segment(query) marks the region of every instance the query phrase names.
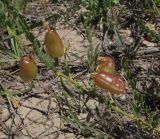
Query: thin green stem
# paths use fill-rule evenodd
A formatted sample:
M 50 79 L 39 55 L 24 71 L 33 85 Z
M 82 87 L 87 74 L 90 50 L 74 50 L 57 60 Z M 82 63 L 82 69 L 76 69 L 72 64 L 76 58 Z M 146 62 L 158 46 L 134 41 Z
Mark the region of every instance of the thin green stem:
M 159 16 L 160 16 L 160 12 L 157 6 L 156 5 L 155 1 L 153 0 L 152 1 L 153 5 Z
M 64 74 L 60 71 L 59 70 L 54 73 L 59 77 L 61 77 L 65 79 L 74 85 L 78 88 L 84 90 L 82 91 L 87 92 L 87 89 L 81 85 L 76 81 L 70 77 Z
M 152 129 L 151 125 L 147 123 L 144 119 L 140 118 L 137 117 L 132 114 L 126 112 L 122 110 L 119 106 L 115 105 L 115 103 L 111 103 L 111 110 L 125 116 L 130 120 L 136 121 L 140 124 L 142 128 L 147 129 L 151 129 L 155 131 L 160 132 L 160 128 L 154 128 Z M 98 98 L 98 100 L 102 100 L 99 102 L 103 103 L 105 100 L 103 96 L 96 93 L 93 95 L 92 93 L 92 95 L 89 93 L 87 92 L 89 92 L 84 86 L 80 85 L 77 81 L 73 79 L 68 76 L 67 76 L 60 71 L 56 71 L 55 74 L 59 77 L 61 77 L 67 80 L 68 81 L 72 84 L 76 86 L 77 88 L 82 89 L 84 94 L 90 95 L 90 97 L 94 98 Z

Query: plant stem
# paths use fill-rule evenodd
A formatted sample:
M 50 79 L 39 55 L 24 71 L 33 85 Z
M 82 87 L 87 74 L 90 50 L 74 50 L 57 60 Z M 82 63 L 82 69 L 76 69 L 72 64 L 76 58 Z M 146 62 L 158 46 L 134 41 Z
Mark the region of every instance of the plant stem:
M 160 132 L 160 128 L 152 128 L 151 125 L 146 122 L 143 118 L 139 118 L 135 116 L 132 114 L 126 112 L 122 110 L 119 106 L 115 105 L 115 103 L 111 103 L 111 110 L 125 116 L 130 120 L 136 121 L 140 124 L 142 128 L 147 129 L 151 129 L 155 131 Z M 67 76 L 60 71 L 56 71 L 55 74 L 59 77 L 61 77 L 65 79 L 70 82 L 70 83 L 74 85 L 78 88 L 83 90 L 83 93 L 88 95 L 93 98 L 95 98 L 95 97 L 99 99 L 99 101 L 100 99 L 102 104 L 105 100 L 103 96 L 96 93 L 92 94 L 88 93 L 89 92 L 84 86 L 80 85 L 77 81 L 73 79 L 68 76 Z
M 56 75 L 65 79 L 74 85 L 78 88 L 83 90 L 85 92 L 89 91 L 81 85 L 76 81 L 70 77 L 64 74 L 60 71 L 59 70 L 55 72 Z

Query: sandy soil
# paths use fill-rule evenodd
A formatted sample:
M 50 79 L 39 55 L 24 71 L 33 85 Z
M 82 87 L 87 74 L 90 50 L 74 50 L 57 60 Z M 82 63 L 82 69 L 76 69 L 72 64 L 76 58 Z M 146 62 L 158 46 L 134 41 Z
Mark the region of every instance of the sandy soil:
M 17 101 L 10 103 L 10 99 L 5 99 L 0 97 L 0 139 L 10 138 L 21 139 L 74 139 L 79 138 L 81 139 L 86 138 L 90 139 L 95 137 L 85 137 L 75 132 L 66 121 L 62 118 L 60 107 L 57 99 L 64 91 L 60 84 L 60 80 L 56 77 L 52 71 L 48 69 L 44 66 L 39 66 L 39 73 L 37 77 L 32 83 L 24 84 L 18 76 L 18 68 L 15 62 L 10 62 L 9 66 L 13 65 L 14 68 L 10 67 L 3 69 L 1 65 L 0 76 L 0 84 L 2 84 L 11 91 L 15 92 L 24 90 L 26 92 L 20 95 L 17 95 L 16 99 L 12 99 L 11 101 L 15 101 L 17 98 Z M 63 41 L 66 47 L 71 46 L 68 52 L 68 62 L 74 67 L 72 68 L 73 72 L 74 76 L 81 76 L 80 79 L 87 80 L 87 73 L 85 68 L 85 64 L 81 61 L 74 57 L 75 54 L 85 60 L 88 46 L 88 42 L 81 31 L 74 23 L 77 12 L 74 17 L 67 22 L 64 21 L 64 18 L 60 18 L 54 26 L 57 31 L 63 39 Z M 116 114 L 111 114 L 112 119 L 109 119 L 107 125 L 114 129 L 112 132 L 115 134 L 113 138 L 134 138 L 141 139 L 145 138 L 147 139 L 156 138 L 159 136 L 157 134 L 145 131 L 137 127 L 134 122 L 126 120 L 127 119 Z M 158 51 L 159 47 L 156 47 L 156 43 L 149 42 L 145 40 L 143 43 L 145 47 L 143 47 L 138 51 L 138 55 L 139 54 L 135 60 L 135 68 L 139 68 L 143 63 L 143 72 L 137 74 L 143 79 L 145 77 L 142 75 L 146 75 L 145 71 L 152 67 L 160 57 L 153 57 L 153 62 L 148 62 L 145 57 L 140 59 L 139 57 L 144 51 L 148 54 L 151 49 L 157 51 Z M 42 15 L 43 11 L 42 7 L 36 2 L 31 2 L 33 3 L 29 3 L 28 9 L 26 11 L 26 15 L 29 19 L 39 17 Z M 117 102 L 125 109 L 129 112 L 129 106 L 133 99 L 132 95 L 128 88 L 128 92 L 125 96 L 125 99 L 117 98 Z M 65 11 L 66 7 L 62 4 L 58 5 L 53 4 L 49 4 L 47 10 L 48 10 L 47 14 L 51 13 L 55 13 L 59 10 Z M 43 41 L 45 32 L 42 27 L 38 27 L 32 30 L 37 37 L 42 43 Z M 90 100 L 87 104 L 91 111 L 95 111 L 96 106 L 104 108 L 94 100 Z M 132 38 L 129 38 L 130 30 L 122 30 L 122 34 L 125 39 L 129 40 L 128 43 L 132 42 Z M 93 44 L 96 46 L 102 42 L 96 36 L 93 31 Z M 85 108 L 84 112 L 80 112 L 79 116 L 82 121 L 87 117 L 87 111 Z M 6 59 L 6 56 L 1 52 L 1 56 Z M 114 121 L 118 118 L 119 121 L 118 124 Z M 60 62 L 63 66 L 63 57 Z M 28 46 L 28 43 L 25 39 L 24 41 Z M 77 69 L 79 71 L 74 74 Z M 119 74 L 123 75 L 123 71 Z M 65 110 L 65 105 L 62 105 L 64 108 Z

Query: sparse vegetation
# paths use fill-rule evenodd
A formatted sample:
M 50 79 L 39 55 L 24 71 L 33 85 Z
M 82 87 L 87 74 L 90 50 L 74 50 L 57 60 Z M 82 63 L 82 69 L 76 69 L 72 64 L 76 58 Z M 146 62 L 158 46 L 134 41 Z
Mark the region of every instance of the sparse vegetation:
M 28 1 L 20 2 L 17 0 L 6 1 L 2 0 L 0 2 L 0 69 L 0 114 L 1 116 L 0 137 L 9 138 L 53 138 L 56 136 L 62 138 L 60 134 L 74 133 L 71 138 L 114 138 L 135 138 L 139 139 L 148 138 L 160 138 L 160 132 L 160 48 L 159 20 L 160 18 L 160 0 L 138 0 L 134 1 L 116 0 L 103 0 L 53 1 Z M 26 80 L 27 76 L 31 82 L 25 83 L 19 76 L 19 68 L 24 69 L 23 67 L 19 67 L 19 60 L 26 55 L 33 58 L 37 66 L 39 74 L 34 80 L 22 71 Z M 35 120 L 28 117 L 29 113 L 34 113 L 33 110 L 42 114 L 45 125 L 50 125 L 48 129 L 38 134 L 33 134 L 28 128 L 27 120 L 37 123 Z M 57 39 L 48 39 L 55 44 L 61 45 L 62 40 L 66 49 L 62 49 L 53 54 L 49 42 L 44 48 L 44 35 L 41 35 L 43 39 L 38 36 L 42 31 L 45 35 L 46 29 L 46 23 L 49 30 L 54 28 L 56 35 L 51 35 Z M 69 44 L 64 43 L 65 34 L 69 35 L 70 30 L 76 30 L 76 34 L 83 37 L 81 42 L 81 46 L 86 45 L 81 53 L 78 48 Z M 107 79 L 112 80 L 112 84 L 101 84 L 102 80 L 98 82 L 99 89 L 95 84 L 98 84 L 93 78 L 96 72 L 98 78 L 101 73 L 99 70 L 105 70 Z M 60 125 L 59 129 L 53 129 L 54 125 L 50 120 L 56 112 L 60 118 Z M 110 68 L 105 62 L 105 69 L 100 63 L 103 59 L 98 61 L 98 57 L 104 57 L 107 56 L 112 60 L 112 65 Z M 24 102 L 33 98 L 41 100 L 34 106 L 27 106 Z M 62 34 L 57 35 L 56 28 L 63 26 L 70 29 L 66 34 L 62 29 Z M 34 4 L 39 7 L 40 11 L 29 11 Z M 37 106 L 43 102 L 47 108 L 45 111 Z M 31 110 L 25 116 L 20 112 L 26 108 Z M 122 92 L 123 96 L 114 96 L 116 87 L 117 95 Z M 52 85 L 46 89 L 44 85 L 46 83 Z M 95 38 L 99 40 L 99 43 L 95 44 Z M 51 107 L 54 100 L 56 107 Z M 77 38 L 73 35 L 72 41 Z M 5 111 L 9 111 L 5 117 Z M 41 95 L 40 87 L 43 90 Z M 122 86 L 123 81 L 126 84 Z M 108 92 L 112 92 L 112 96 Z M 36 30 L 40 31 L 37 34 Z M 56 54 L 60 52 L 58 56 Z M 123 90 L 117 90 L 119 88 Z M 49 121 L 49 124 L 45 120 Z

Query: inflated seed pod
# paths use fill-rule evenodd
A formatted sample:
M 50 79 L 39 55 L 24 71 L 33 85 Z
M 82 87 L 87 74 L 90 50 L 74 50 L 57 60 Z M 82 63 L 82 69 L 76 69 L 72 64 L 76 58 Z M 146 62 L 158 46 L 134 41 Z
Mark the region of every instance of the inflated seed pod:
M 104 71 L 114 74 L 115 72 L 115 63 L 114 59 L 110 56 L 106 56 L 104 57 L 100 56 L 99 58 L 98 56 L 98 65 L 96 69 L 96 72 Z
M 25 56 L 21 57 L 21 58 L 19 62 L 20 74 L 20 76 L 24 82 L 28 82 L 34 79 L 37 75 L 38 69 L 36 64 L 31 56 Z
M 45 39 L 44 43 L 45 45 L 45 49 L 48 54 L 51 58 L 58 58 L 64 55 L 65 51 L 65 49 L 61 39 L 60 38 L 57 32 L 52 30 L 49 30 L 45 35 Z
M 94 75 L 93 79 L 96 85 L 102 89 L 106 89 L 105 90 L 110 92 L 112 94 L 118 94 L 116 95 L 123 94 L 125 91 L 125 84 L 123 80 L 118 76 L 107 72 L 105 71 L 100 71 L 100 72 Z

